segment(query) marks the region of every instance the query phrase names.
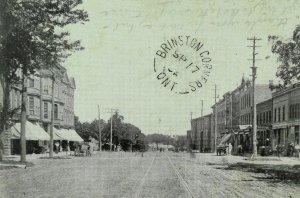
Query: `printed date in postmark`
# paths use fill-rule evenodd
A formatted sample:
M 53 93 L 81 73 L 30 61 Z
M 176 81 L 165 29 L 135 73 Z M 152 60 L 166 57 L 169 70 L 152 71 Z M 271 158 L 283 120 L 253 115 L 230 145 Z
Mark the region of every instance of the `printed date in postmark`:
M 157 79 L 160 83 L 161 86 L 177 94 L 186 94 L 190 93 L 195 92 L 204 86 L 207 82 L 213 68 L 211 55 L 209 50 L 206 49 L 203 42 L 196 38 L 189 36 L 178 36 L 166 40 L 166 42 L 162 43 L 159 48 L 156 52 L 154 60 L 154 71 Z

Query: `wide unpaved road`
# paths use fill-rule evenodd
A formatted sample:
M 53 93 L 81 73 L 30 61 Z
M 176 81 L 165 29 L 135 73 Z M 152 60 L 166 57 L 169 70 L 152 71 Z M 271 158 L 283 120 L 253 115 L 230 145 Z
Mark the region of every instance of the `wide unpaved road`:
M 273 182 L 266 179 L 265 175 L 239 171 L 235 170 L 224 170 L 223 168 L 227 161 L 232 159 L 222 157 L 212 156 L 212 154 L 199 154 L 194 158 L 190 158 L 189 154 L 182 153 L 158 152 L 149 152 L 145 153 L 143 158 L 140 153 L 120 153 L 100 153 L 88 158 L 78 157 L 70 159 L 41 159 L 34 161 L 35 166 L 24 169 L 20 169 L 0 170 L 0 197 L 114 197 L 206 197 L 290 197 L 300 197 L 300 187 L 292 183 Z
M 149 152 L 145 153 L 143 158 L 140 153 L 123 153 L 101 153 L 88 157 L 78 157 L 70 159 L 39 159 L 34 161 L 35 166 L 24 169 L 20 169 L 0 170 L 0 197 L 81 197 L 173 197 L 189 197 L 188 193 L 164 153 L 157 153 Z

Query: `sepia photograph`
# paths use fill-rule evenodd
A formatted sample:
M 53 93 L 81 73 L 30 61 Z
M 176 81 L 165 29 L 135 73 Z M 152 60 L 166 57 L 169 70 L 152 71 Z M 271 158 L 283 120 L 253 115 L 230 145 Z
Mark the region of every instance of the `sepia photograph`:
M 0 198 L 207 198 L 251 198 L 300 198 L 300 1 L 294 0 L 110 0 L 0 0 Z

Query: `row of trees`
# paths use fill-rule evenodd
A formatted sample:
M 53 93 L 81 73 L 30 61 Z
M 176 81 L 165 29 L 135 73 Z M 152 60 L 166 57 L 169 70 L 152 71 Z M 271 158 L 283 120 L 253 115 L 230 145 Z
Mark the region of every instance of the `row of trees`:
M 58 67 L 63 61 L 75 51 L 83 49 L 79 41 L 70 41 L 68 32 L 63 29 L 70 24 L 83 23 L 88 21 L 88 14 L 84 10 L 76 8 L 82 3 L 82 0 L 37 0 L 33 1 L 23 0 L 1 0 L 0 7 L 0 80 L 3 97 L 2 105 L 0 111 L 0 136 L 9 126 L 9 120 L 17 110 L 9 107 L 10 101 L 9 94 L 13 85 L 22 85 L 22 103 L 19 109 L 21 109 L 21 161 L 25 163 L 26 145 L 25 135 L 27 90 L 26 86 L 27 77 L 40 69 L 46 69 L 51 70 Z M 0 142 L 0 160 L 2 157 L 3 146 Z
M 155 133 L 154 134 L 150 134 L 146 136 L 145 141 L 146 139 L 147 144 L 153 143 L 157 144 L 156 145 L 158 149 L 158 144 L 171 145 L 173 145 L 174 146 L 176 150 L 182 151 L 186 148 L 187 144 L 187 139 L 186 135 L 182 135 L 174 137 L 168 136 L 170 135 L 166 135 Z
M 139 128 L 132 124 L 124 122 L 124 117 L 116 112 L 112 117 L 112 142 L 114 146 L 120 145 L 123 151 L 139 151 L 147 149 L 146 148 L 145 140 L 145 136 Z M 75 119 L 75 130 L 85 141 L 89 141 L 93 138 L 99 141 L 99 120 L 95 120 L 91 122 L 85 122 L 81 123 L 78 119 Z M 111 122 L 111 118 L 106 122 L 101 119 L 100 122 L 101 134 L 101 138 L 103 147 L 102 148 L 109 151 L 110 138 L 111 130 L 110 132 Z

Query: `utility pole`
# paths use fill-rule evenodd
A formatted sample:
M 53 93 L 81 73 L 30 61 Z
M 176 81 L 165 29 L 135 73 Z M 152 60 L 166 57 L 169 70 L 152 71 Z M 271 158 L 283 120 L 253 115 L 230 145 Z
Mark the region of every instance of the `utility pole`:
M 203 100 L 201 100 L 201 118 L 203 115 Z
M 100 113 L 100 108 L 98 104 L 98 116 L 99 124 L 98 122 L 99 132 L 99 151 L 102 151 L 102 143 L 101 140 L 102 142 L 101 137 L 101 128 Z
M 214 108 L 215 112 L 214 119 L 214 148 L 215 146 L 214 151 L 214 153 L 217 154 L 217 103 L 216 105 L 217 101 L 217 86 L 215 83 L 215 90 L 214 88 L 215 93 L 215 97 L 214 95 L 215 100 L 215 104 Z
M 203 140 L 200 138 L 202 138 L 204 137 L 200 135 L 204 132 L 200 130 L 199 133 L 199 152 L 201 152 L 202 148 L 201 150 L 201 146 L 203 149 L 203 145 L 202 145 L 203 144 Z M 203 100 L 201 100 L 201 123 L 200 121 L 201 124 L 200 126 L 203 130 Z M 202 141 L 202 144 L 201 143 L 201 139 Z
M 110 128 L 110 151 L 112 151 L 112 122 L 113 116 L 112 111 L 113 111 L 111 108 L 111 121 L 110 125 L 111 123 Z
M 252 158 L 258 157 L 257 156 L 257 130 L 256 115 L 256 111 L 255 92 L 255 86 L 256 72 L 257 68 L 255 64 L 257 59 L 256 60 L 256 55 L 259 53 L 256 53 L 256 48 L 258 47 L 262 47 L 256 45 L 256 41 L 262 40 L 260 38 L 256 38 L 255 36 L 251 38 L 246 39 L 253 42 L 253 45 L 246 47 L 251 47 L 252 49 L 252 59 L 248 59 L 251 60 L 252 60 L 252 67 L 250 67 L 252 70 L 252 96 L 252 122 L 253 140 L 253 153 Z
M 27 80 L 26 73 L 23 69 L 22 86 L 22 93 L 21 116 L 21 135 L 20 139 L 21 145 L 21 162 L 26 162 L 26 133 L 27 111 Z
M 51 75 L 52 82 L 51 93 L 52 91 L 51 104 L 52 104 L 51 111 L 51 119 L 50 136 L 50 142 L 49 149 L 50 147 L 49 156 L 51 158 L 53 158 L 53 136 L 54 120 L 54 92 L 55 78 L 53 70 L 52 72 L 52 77 Z
M 196 137 L 196 132 L 193 131 L 193 127 L 192 122 L 193 112 L 190 112 L 190 116 L 191 128 L 191 134 L 192 146 L 191 150 L 192 148 L 192 150 L 195 149 Z M 194 142 L 192 137 L 192 135 L 194 138 Z

